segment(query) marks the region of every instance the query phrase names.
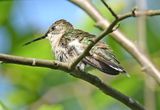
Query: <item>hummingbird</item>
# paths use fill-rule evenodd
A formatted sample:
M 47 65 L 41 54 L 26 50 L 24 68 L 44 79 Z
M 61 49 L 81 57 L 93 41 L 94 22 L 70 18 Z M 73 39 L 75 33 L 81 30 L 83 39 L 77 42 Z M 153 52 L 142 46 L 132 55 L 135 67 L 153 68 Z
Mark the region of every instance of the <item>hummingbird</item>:
M 32 40 L 31 41 L 24 44 L 25 45 L 27 45 L 31 43 L 45 38 L 49 40 L 52 48 L 52 50 L 55 55 L 56 60 L 60 61 L 61 62 L 70 63 L 74 61 L 78 56 L 82 54 L 88 45 L 90 41 L 95 39 L 97 37 L 96 36 L 84 31 L 77 29 L 74 28 L 72 24 L 67 21 L 63 19 L 62 19 L 55 22 L 51 25 L 46 33 L 42 36 Z M 76 67 L 77 68 L 80 70 L 84 71 L 87 65 L 91 66 L 99 70 L 104 73 L 112 75 L 116 75 L 120 73 L 126 73 L 126 72 L 122 66 L 120 66 L 120 63 L 116 58 L 109 46 L 102 41 L 99 41 L 99 42 L 95 44 L 91 50 L 90 50 L 88 55 L 83 58 L 82 61 L 79 62 Z

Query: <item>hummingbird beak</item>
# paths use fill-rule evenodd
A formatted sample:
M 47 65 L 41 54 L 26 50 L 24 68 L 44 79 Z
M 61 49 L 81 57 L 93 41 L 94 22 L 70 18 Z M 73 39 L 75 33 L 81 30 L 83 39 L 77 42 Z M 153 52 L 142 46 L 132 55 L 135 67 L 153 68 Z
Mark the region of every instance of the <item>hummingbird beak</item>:
M 31 43 L 36 41 L 41 40 L 47 37 L 46 35 L 39 37 L 32 40 L 33 41 L 26 42 L 23 46 L 29 45 Z

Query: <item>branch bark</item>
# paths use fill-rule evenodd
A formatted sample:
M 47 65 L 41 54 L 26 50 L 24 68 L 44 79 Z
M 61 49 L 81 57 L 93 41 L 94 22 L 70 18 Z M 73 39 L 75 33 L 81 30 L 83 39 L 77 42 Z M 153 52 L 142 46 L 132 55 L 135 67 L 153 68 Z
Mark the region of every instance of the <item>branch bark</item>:
M 113 21 L 116 22 L 113 27 L 110 26 L 114 23 L 113 22 L 111 23 L 103 17 L 100 13 L 93 5 L 89 0 L 70 0 L 70 2 L 71 2 L 83 9 L 98 25 L 100 28 L 104 30 L 104 29 L 109 30 L 109 28 L 113 28 L 115 25 L 116 24 L 122 20 L 126 19 L 127 18 L 131 17 L 144 16 L 142 15 L 149 16 L 153 16 L 160 15 L 160 10 L 156 10 L 142 11 L 138 11 L 134 10 L 130 12 L 120 16 L 118 16 L 118 20 L 116 21 L 117 20 Z M 133 42 L 128 39 L 128 37 L 123 34 L 118 30 L 117 30 L 112 33 L 114 39 L 128 51 L 137 61 L 141 66 L 143 71 L 154 78 L 160 85 L 160 73 L 159 71 L 150 60 L 150 59 L 141 52 Z M 78 63 L 85 55 L 82 55 L 88 53 L 86 52 L 87 53 L 84 52 L 77 60 Z M 92 47 L 92 43 L 88 46 L 88 48 L 87 49 Z M 104 34 L 108 34 L 107 32 Z M 102 35 L 102 37 L 100 39 L 104 37 Z M 98 36 L 97 40 L 99 38 Z M 89 47 L 90 45 L 91 47 Z
M 112 88 L 106 84 L 101 80 L 97 77 L 91 74 L 84 72 L 76 70 L 69 70 L 71 69 L 67 67 L 69 67 L 68 64 L 59 62 L 57 61 L 44 60 L 40 59 L 31 58 L 27 58 L 15 56 L 4 54 L 0 54 L 0 61 L 2 61 L 2 63 L 6 63 L 17 64 L 31 66 L 40 67 L 44 67 L 54 69 L 62 70 L 63 71 L 71 73 L 69 74 L 75 77 L 83 80 L 95 86 L 100 89 L 103 93 L 112 97 L 118 100 L 130 108 L 134 110 L 145 110 L 142 105 L 141 105 L 138 103 L 133 99 Z

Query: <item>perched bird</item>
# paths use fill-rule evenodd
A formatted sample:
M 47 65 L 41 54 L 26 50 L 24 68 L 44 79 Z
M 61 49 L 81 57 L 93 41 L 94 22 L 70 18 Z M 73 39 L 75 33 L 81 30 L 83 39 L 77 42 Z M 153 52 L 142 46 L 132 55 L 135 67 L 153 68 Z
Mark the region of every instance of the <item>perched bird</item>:
M 46 38 L 50 41 L 51 46 L 57 60 L 61 62 L 70 63 L 80 55 L 81 55 L 89 43 L 89 41 L 94 40 L 96 36 L 83 31 L 78 29 L 74 29 L 74 27 L 70 23 L 65 20 L 61 19 L 52 24 L 49 29 L 45 34 L 44 36 L 37 38 L 31 41 L 24 44 L 25 45 L 27 45 L 33 42 Z M 77 66 L 78 69 L 83 70 L 85 69 L 86 65 L 89 65 L 100 70 L 101 71 L 108 74 L 115 75 L 119 74 L 120 73 L 126 73 L 123 67 L 121 67 L 118 60 L 116 59 L 111 50 L 104 42 L 100 41 L 91 49 L 88 55 L 84 58 L 82 60 Z

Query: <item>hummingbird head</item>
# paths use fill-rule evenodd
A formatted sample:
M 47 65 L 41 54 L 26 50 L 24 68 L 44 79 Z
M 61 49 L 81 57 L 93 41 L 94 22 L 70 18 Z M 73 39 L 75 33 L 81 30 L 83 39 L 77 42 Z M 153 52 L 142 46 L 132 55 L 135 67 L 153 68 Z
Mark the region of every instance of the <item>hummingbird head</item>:
M 56 34 L 63 33 L 64 33 L 73 28 L 73 27 L 70 23 L 63 19 L 59 20 L 52 24 L 49 29 L 47 33 L 48 33 L 52 32 Z
M 67 32 L 71 29 L 73 29 L 73 28 L 72 24 L 71 24 L 65 20 L 64 19 L 60 19 L 62 20 L 59 20 L 53 23 L 49 28 L 49 29 L 45 34 L 45 35 L 32 40 L 33 41 L 30 41 L 24 44 L 25 45 L 27 45 L 33 42 L 44 39 L 45 38 L 52 39 L 50 38 L 55 37 L 61 35 L 62 35 Z

